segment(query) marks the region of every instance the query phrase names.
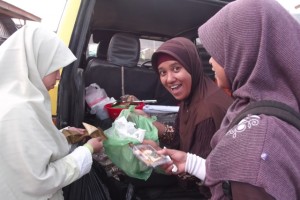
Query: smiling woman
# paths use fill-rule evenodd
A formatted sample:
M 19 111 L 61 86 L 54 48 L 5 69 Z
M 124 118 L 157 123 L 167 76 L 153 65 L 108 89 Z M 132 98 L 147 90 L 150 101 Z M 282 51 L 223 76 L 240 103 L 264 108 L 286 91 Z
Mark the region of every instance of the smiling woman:
M 192 152 L 197 155 L 201 155 L 206 158 L 211 150 L 210 141 L 214 134 L 218 129 L 227 109 L 232 102 L 231 97 L 226 94 L 222 89 L 218 88 L 214 81 L 204 74 L 202 62 L 198 54 L 196 47 L 193 42 L 186 38 L 182 37 L 175 37 L 162 44 L 152 56 L 152 64 L 154 69 L 159 77 L 162 84 L 179 102 L 180 107 L 174 128 L 169 130 L 170 125 L 165 126 L 161 123 L 157 121 L 153 123 L 158 128 L 159 142 L 169 148 L 173 148 L 188 152 Z M 201 183 L 196 177 L 185 174 L 177 180 L 177 184 L 188 185 L 182 193 L 187 197 L 193 194 L 197 199 L 210 198 L 210 193 L 207 187 L 200 184 Z M 176 187 L 174 183 L 173 187 Z
M 186 99 L 189 95 L 191 91 L 192 79 L 191 75 L 188 72 L 183 65 L 174 58 L 170 56 L 166 55 L 163 55 L 159 57 L 158 62 L 158 70 L 160 78 L 161 81 L 164 86 L 176 99 L 180 101 Z

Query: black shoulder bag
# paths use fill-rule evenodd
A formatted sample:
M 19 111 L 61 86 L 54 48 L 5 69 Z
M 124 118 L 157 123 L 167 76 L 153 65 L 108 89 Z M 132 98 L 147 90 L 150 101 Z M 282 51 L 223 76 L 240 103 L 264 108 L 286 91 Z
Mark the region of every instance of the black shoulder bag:
M 264 100 L 260 101 L 251 103 L 243 110 L 236 116 L 230 124 L 228 129 L 226 130 L 228 131 L 250 114 L 252 115 L 256 115 L 263 114 L 276 117 L 283 121 L 284 121 L 295 127 L 300 131 L 300 113 L 295 111 L 294 109 L 287 105 L 283 103 L 275 101 L 269 100 Z M 230 181 L 223 181 L 222 185 L 223 191 L 226 197 L 231 200 L 232 198 L 232 193 L 231 188 Z

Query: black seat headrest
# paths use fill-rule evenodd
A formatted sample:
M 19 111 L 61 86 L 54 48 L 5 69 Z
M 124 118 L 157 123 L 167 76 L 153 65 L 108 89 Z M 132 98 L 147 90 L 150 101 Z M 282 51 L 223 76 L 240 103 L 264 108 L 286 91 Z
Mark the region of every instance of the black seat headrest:
M 105 60 L 107 59 L 107 51 L 109 43 L 110 42 L 100 42 L 98 45 L 96 55 L 96 57 L 100 59 Z
M 116 33 L 112 38 L 111 40 L 108 48 L 107 59 L 110 63 L 121 66 L 128 67 L 136 67 L 139 60 L 140 52 L 140 42 L 138 37 L 132 34 L 124 33 Z

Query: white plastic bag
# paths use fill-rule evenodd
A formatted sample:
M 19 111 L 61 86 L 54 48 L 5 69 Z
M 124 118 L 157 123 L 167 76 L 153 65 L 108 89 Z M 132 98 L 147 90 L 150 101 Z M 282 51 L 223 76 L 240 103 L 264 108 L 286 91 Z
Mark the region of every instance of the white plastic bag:
M 116 134 L 121 138 L 133 138 L 137 140 L 141 143 L 143 142 L 146 130 L 138 128 L 135 128 L 135 123 L 128 121 L 127 120 L 124 116 L 121 117 L 116 119 L 114 123 L 115 123 L 115 134 Z
M 111 98 L 108 97 L 105 91 L 105 90 L 95 83 L 91 83 L 88 87 L 85 88 L 86 96 L 85 94 L 85 99 L 87 103 L 91 109 L 91 114 L 96 114 L 98 118 L 102 119 L 101 120 L 109 118 L 107 110 L 103 107 L 107 104 L 110 103 L 115 102 L 115 100 L 113 97 Z

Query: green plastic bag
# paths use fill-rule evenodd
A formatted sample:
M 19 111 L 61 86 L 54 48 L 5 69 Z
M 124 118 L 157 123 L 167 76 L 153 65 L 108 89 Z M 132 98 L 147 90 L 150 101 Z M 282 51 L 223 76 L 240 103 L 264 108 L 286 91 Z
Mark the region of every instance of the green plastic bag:
M 115 122 L 112 125 L 112 127 L 104 131 L 104 133 L 108 139 L 104 141 L 104 146 L 105 152 L 114 164 L 124 171 L 128 176 L 140 179 L 147 180 L 152 172 L 152 168 L 148 167 L 143 163 L 136 158 L 133 153 L 128 143 L 137 144 L 141 143 L 137 139 L 129 137 L 123 138 L 119 137 L 118 129 Z M 157 119 L 154 118 L 147 118 L 138 114 L 134 113 L 134 106 L 130 106 L 129 109 L 124 109 L 120 114 L 116 120 L 124 116 L 127 120 L 127 121 L 135 123 L 135 128 L 138 128 L 146 130 L 145 134 L 144 139 L 152 140 L 158 143 L 158 131 L 156 127 L 151 123 Z

